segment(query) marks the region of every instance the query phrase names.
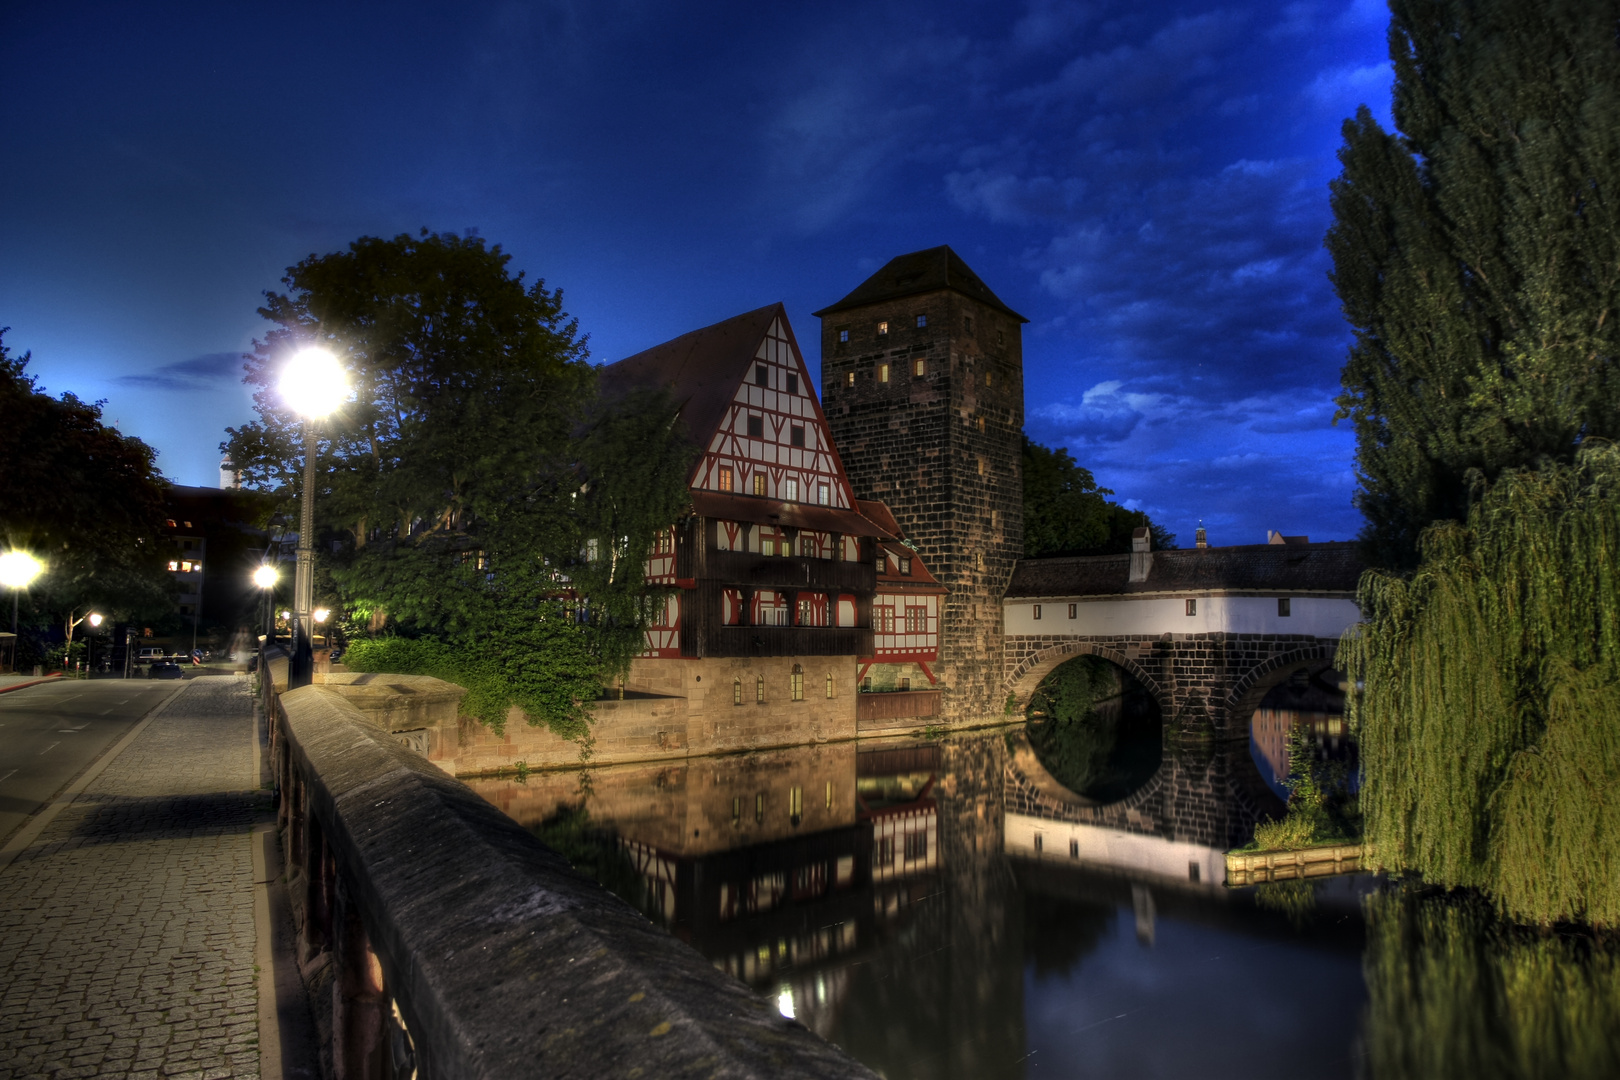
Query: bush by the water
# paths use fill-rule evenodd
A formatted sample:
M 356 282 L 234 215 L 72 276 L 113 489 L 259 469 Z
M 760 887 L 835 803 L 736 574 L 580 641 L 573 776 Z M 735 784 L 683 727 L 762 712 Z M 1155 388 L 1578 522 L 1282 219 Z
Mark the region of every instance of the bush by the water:
M 1280 820 L 1261 823 L 1255 827 L 1253 846 L 1260 850 L 1285 850 L 1338 841 L 1355 841 L 1360 835 L 1358 796 L 1352 789 L 1347 768 L 1342 762 L 1319 760 L 1313 735 L 1308 727 L 1301 724 L 1291 728 L 1288 744 L 1289 776 L 1286 783 L 1289 793 L 1286 815 Z
M 1441 522 L 1424 532 L 1421 564 L 1410 580 L 1370 570 L 1361 581 L 1360 601 L 1366 625 L 1345 635 L 1338 657 L 1365 690 L 1350 697 L 1350 716 L 1361 747 L 1366 835 L 1384 865 L 1420 871 L 1431 882 L 1483 888 L 1510 918 L 1541 923 L 1578 918 L 1609 927 L 1620 918 L 1620 620 L 1620 450 L 1593 444 L 1574 463 L 1505 473 L 1488 488 L 1478 484 L 1467 523 Z

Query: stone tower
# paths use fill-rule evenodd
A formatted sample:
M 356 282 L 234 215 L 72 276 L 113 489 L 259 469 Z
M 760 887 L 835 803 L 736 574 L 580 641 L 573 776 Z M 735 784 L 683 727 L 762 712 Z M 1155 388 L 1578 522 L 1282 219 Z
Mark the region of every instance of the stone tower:
M 956 724 L 1000 714 L 1003 653 L 1002 598 L 1023 545 L 1021 449 L 1024 414 L 1020 316 L 1002 303 L 949 246 L 898 256 L 840 301 L 814 314 L 822 320 L 822 401 L 829 428 L 857 498 L 882 500 L 948 592 L 941 626 L 939 671 L 945 719 Z

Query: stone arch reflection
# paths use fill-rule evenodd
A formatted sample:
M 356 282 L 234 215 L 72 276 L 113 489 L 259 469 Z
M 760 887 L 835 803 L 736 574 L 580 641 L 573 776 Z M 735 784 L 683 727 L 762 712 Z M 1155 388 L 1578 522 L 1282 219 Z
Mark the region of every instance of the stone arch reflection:
M 1053 668 L 1029 697 L 1027 737 L 1037 759 L 1054 780 L 1083 799 L 1100 804 L 1118 802 L 1144 787 L 1160 768 L 1163 758 L 1163 717 L 1156 697 L 1128 670 L 1099 655 L 1079 655 Z

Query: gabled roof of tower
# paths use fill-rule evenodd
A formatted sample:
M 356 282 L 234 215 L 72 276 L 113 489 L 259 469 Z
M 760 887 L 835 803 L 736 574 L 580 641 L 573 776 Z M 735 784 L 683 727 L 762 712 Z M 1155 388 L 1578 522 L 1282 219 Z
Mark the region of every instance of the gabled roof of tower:
M 681 400 L 681 411 L 690 440 L 703 448 L 725 416 L 740 383 L 746 376 L 755 360 L 755 352 L 776 317 L 786 318 L 784 306 L 778 302 L 694 331 L 600 368 L 599 384 L 603 393 L 610 396 L 638 387 L 669 387 Z
M 1022 322 L 1029 321 L 1004 304 L 947 244 L 896 257 L 840 301 L 813 313 L 817 317 L 882 302 L 944 290 L 951 290 L 1002 312 Z

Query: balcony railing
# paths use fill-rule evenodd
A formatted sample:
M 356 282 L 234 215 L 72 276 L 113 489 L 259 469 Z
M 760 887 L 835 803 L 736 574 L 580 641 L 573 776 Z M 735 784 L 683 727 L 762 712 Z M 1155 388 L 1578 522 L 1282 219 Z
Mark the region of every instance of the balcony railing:
M 860 693 L 857 698 L 857 723 L 882 720 L 900 720 L 935 718 L 940 714 L 941 691 L 936 689 L 871 693 Z
M 807 589 L 862 593 L 872 593 L 876 587 L 876 570 L 872 563 L 797 557 L 766 556 L 754 553 L 711 550 L 704 553 L 703 563 L 697 570 L 697 576 L 731 585 L 744 585 L 757 588 Z
M 787 626 L 712 626 L 698 631 L 703 656 L 726 657 L 773 656 L 866 656 L 871 654 L 872 630 L 863 628 Z M 683 631 L 683 648 L 688 635 Z

